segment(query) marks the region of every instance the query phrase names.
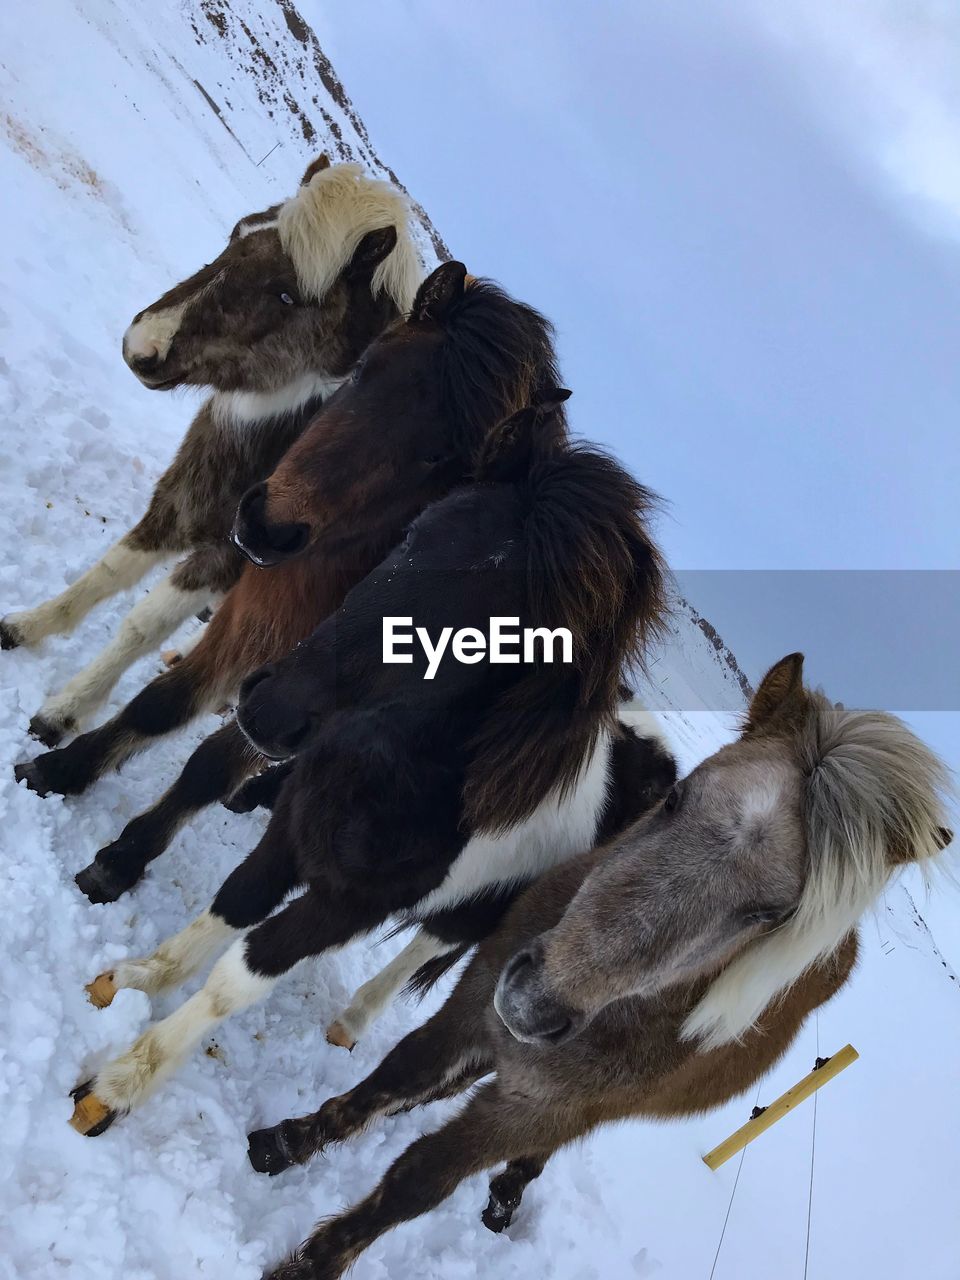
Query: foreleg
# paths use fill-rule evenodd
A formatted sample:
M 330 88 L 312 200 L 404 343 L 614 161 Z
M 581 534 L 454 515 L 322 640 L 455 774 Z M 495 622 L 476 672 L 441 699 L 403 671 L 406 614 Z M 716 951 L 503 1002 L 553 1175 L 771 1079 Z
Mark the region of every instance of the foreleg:
M 332 902 L 309 891 L 235 941 L 213 969 L 203 988 L 171 1015 L 149 1028 L 128 1051 L 101 1069 L 94 1079 L 76 1089 L 73 1126 L 91 1137 L 103 1132 L 115 1119 L 141 1105 L 161 1083 L 170 1077 L 207 1034 L 228 1017 L 267 996 L 280 976 L 290 971 L 300 960 L 346 942 L 358 932 L 371 928 L 377 921 L 359 915 L 345 902 Z M 220 914 L 217 899 L 211 909 Z
M 184 621 L 208 602 L 211 593 L 203 588 L 185 592 L 173 585 L 172 577 L 166 577 L 130 610 L 110 644 L 85 668 L 69 681 L 60 692 L 49 697 L 30 722 L 30 732 L 47 746 L 53 746 L 68 732 L 74 731 L 83 719 L 99 707 L 109 694 L 119 678 L 137 659 L 149 652 Z
M 520 1204 L 526 1187 L 542 1173 L 546 1161 L 546 1157 L 536 1156 L 512 1160 L 504 1171 L 493 1178 L 490 1183 L 490 1192 L 488 1204 L 482 1215 L 482 1223 L 494 1233 L 500 1233 L 509 1227 Z
M 250 1135 L 249 1157 L 256 1170 L 274 1175 L 295 1163 L 305 1163 L 331 1143 L 340 1143 L 356 1135 L 375 1120 L 464 1089 L 491 1070 L 492 1060 L 484 1029 L 484 1003 L 476 1001 L 474 993 L 459 986 L 450 999 L 431 1019 L 402 1039 L 371 1074 L 348 1093 L 329 1100 L 316 1112 L 297 1119 L 289 1119 Z
M 295 761 L 291 759 L 271 766 L 247 781 L 223 802 L 225 807 L 234 813 L 246 813 L 262 807 L 273 810 L 277 802 L 284 783 L 294 769 Z
M 269 1280 L 337 1280 L 376 1239 L 394 1226 L 427 1213 L 449 1196 L 464 1179 L 500 1161 L 517 1159 L 548 1141 L 542 1114 L 518 1100 L 503 1100 L 496 1081 L 481 1087 L 458 1115 L 439 1130 L 412 1144 L 387 1172 L 378 1187 L 362 1203 L 320 1226 L 291 1259 L 272 1272 Z M 555 1148 L 551 1145 L 539 1147 L 545 1155 Z
M 14 776 L 42 796 L 52 792 L 65 795 L 80 794 L 107 770 L 116 767 L 151 741 L 184 725 L 203 711 L 219 705 L 223 698 L 226 673 L 218 672 L 209 644 L 202 658 L 200 645 L 187 660 L 154 679 L 119 713 L 103 725 L 74 739 L 68 746 L 40 754 L 32 761 L 16 765 Z
M 218 892 L 211 906 L 184 929 L 167 940 L 150 956 L 122 962 L 99 976 L 85 988 L 93 1004 L 106 1008 L 120 989 L 133 988 L 154 995 L 171 989 L 183 983 L 244 930 L 264 920 L 296 885 L 296 876 L 285 821 L 273 821 L 257 846 L 231 874 Z
M 167 848 L 176 833 L 192 815 L 230 794 L 242 779 L 263 761 L 232 720 L 204 741 L 191 755 L 176 781 L 154 806 L 131 820 L 115 841 L 99 851 L 92 863 L 77 874 L 76 881 L 82 892 L 95 903 L 114 901 L 139 881 L 148 865 Z

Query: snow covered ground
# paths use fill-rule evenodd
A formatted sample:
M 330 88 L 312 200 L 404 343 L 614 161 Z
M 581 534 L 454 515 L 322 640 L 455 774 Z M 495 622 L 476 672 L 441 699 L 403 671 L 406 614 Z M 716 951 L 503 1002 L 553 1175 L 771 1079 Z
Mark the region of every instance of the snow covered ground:
M 68 1128 L 70 1088 L 136 1034 L 152 1014 L 147 997 L 128 990 L 105 1012 L 88 1005 L 82 985 L 117 957 L 145 953 L 199 910 L 262 829 L 262 819 L 209 811 L 182 833 L 154 876 L 116 905 L 93 907 L 74 889 L 72 874 L 168 783 L 191 748 L 218 723 L 211 716 L 74 801 L 42 800 L 13 784 L 12 765 L 36 749 L 25 733 L 28 716 L 107 639 L 130 599 L 101 607 L 73 636 L 0 658 L 0 877 L 3 911 L 0 933 L 0 1276 L 4 1279 L 251 1280 L 305 1235 L 312 1221 L 363 1195 L 398 1152 L 450 1109 L 448 1103 L 390 1121 L 321 1162 L 270 1181 L 253 1174 L 244 1155 L 247 1130 L 305 1110 L 354 1083 L 423 1012 L 400 1004 L 351 1056 L 324 1044 L 324 1024 L 398 944 L 357 945 L 288 979 L 266 1005 L 232 1021 L 144 1111 L 92 1142 Z M 141 0 L 44 0 L 0 14 L 0 234 L 0 612 L 51 596 L 94 560 L 139 514 L 196 406 L 193 397 L 149 394 L 121 364 L 119 337 L 133 313 L 218 250 L 234 220 L 292 190 L 306 159 L 323 146 L 373 157 L 335 89 L 289 104 L 261 92 L 316 55 L 290 4 L 149 6 Z M 715 1258 L 738 1164 L 710 1174 L 699 1156 L 745 1119 L 751 1099 L 686 1125 L 624 1125 L 556 1158 L 529 1192 L 512 1231 L 496 1238 L 479 1225 L 486 1182 L 472 1179 L 439 1211 L 384 1238 L 357 1264 L 356 1278 L 627 1280 L 654 1275 L 698 1280 L 804 1276 L 813 1109 L 808 1103 L 747 1151 L 719 1257 Z M 960 1001 L 956 978 L 902 888 L 864 929 L 864 962 L 851 988 L 820 1016 L 759 1095 L 767 1101 L 848 1040 L 863 1057 L 819 1097 L 808 1275 L 958 1280 L 960 1245 L 955 1193 Z M 652 675 L 651 694 L 688 766 L 731 733 L 732 716 L 690 711 L 699 705 L 737 710 L 742 694 L 703 633 L 682 616 Z M 112 705 L 121 704 L 158 666 L 147 658 L 122 681 Z M 256 49 L 287 70 L 271 80 Z M 241 17 L 251 37 L 243 57 L 237 53 Z

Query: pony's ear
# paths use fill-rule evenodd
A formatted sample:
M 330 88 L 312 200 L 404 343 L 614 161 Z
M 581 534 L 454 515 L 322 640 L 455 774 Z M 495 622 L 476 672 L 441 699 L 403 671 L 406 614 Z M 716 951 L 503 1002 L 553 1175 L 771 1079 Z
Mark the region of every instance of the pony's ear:
M 530 464 L 530 456 L 544 423 L 573 393 L 562 388 L 546 388 L 531 396 L 531 404 L 502 421 L 487 436 L 474 469 L 474 478 L 480 480 L 512 481 L 525 474 Z
M 301 187 L 307 187 L 314 176 L 330 167 L 330 160 L 326 154 L 321 154 L 309 164 L 301 180 Z
M 543 414 L 554 412 L 558 408 L 572 396 L 572 390 L 557 387 L 541 390 L 532 397 L 532 404 Z
M 922 857 L 916 849 L 907 847 L 902 844 L 897 844 L 891 841 L 887 848 L 887 857 L 890 864 L 894 866 L 899 866 L 913 862 L 922 861 Z M 953 841 L 955 833 L 947 827 L 939 826 L 933 834 L 933 840 L 937 847 L 937 851 L 943 852 Z
M 485 439 L 474 469 L 474 479 L 508 482 L 519 477 L 527 469 L 536 426 L 541 416 L 541 411 L 533 406 L 528 406 L 500 422 Z
M 803 653 L 793 653 L 783 658 L 768 671 L 761 681 L 750 703 L 743 733 L 752 733 L 772 727 L 774 723 L 786 723 L 798 718 L 806 704 L 806 695 L 803 685 Z
M 380 263 L 386 259 L 396 246 L 398 237 L 397 228 L 393 225 L 389 225 L 366 233 L 360 241 L 352 256 L 347 272 L 351 277 L 370 278 Z
M 463 297 L 467 272 L 464 264 L 456 261 L 447 261 L 433 271 L 421 285 L 413 303 L 412 314 L 415 319 L 430 319 L 441 322 L 450 307 Z

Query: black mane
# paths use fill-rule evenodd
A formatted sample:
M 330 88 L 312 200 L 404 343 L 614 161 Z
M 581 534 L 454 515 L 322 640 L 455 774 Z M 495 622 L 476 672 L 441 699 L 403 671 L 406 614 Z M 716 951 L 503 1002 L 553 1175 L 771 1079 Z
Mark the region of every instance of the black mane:
M 507 417 L 536 400 L 537 395 L 561 384 L 554 343 L 554 329 L 550 321 L 533 308 L 512 298 L 491 280 L 475 280 L 445 314 L 442 321 L 446 336 L 440 357 L 444 414 L 460 434 L 457 446 L 468 456 L 482 444 L 492 423 Z M 562 408 L 554 414 L 557 440 L 566 436 L 566 418 Z

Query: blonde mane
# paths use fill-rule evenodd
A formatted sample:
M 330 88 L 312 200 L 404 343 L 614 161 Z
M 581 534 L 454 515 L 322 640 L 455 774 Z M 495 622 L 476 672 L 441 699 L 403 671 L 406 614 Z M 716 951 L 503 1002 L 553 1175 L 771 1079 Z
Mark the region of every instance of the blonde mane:
M 341 163 L 321 170 L 278 210 L 277 226 L 283 248 L 293 261 L 301 288 L 313 298 L 321 298 L 349 263 L 362 238 L 370 232 L 392 224 L 399 232 L 396 246 L 375 271 L 371 285 L 375 296 L 384 290 L 403 314 L 410 309 L 424 270 L 410 233 L 410 210 L 407 198 L 389 183 L 371 178 L 358 163 Z
M 761 1013 L 813 964 L 829 955 L 874 904 L 900 865 L 909 861 L 926 862 L 944 848 L 945 802 L 952 789 L 947 768 L 899 719 L 885 712 L 846 710 L 817 692 L 809 695 L 810 711 L 796 743 L 803 780 L 803 819 L 810 866 L 799 908 L 789 921 L 751 945 L 720 974 L 685 1022 L 684 1038 L 698 1038 L 704 1050 L 738 1040 L 754 1025 Z

